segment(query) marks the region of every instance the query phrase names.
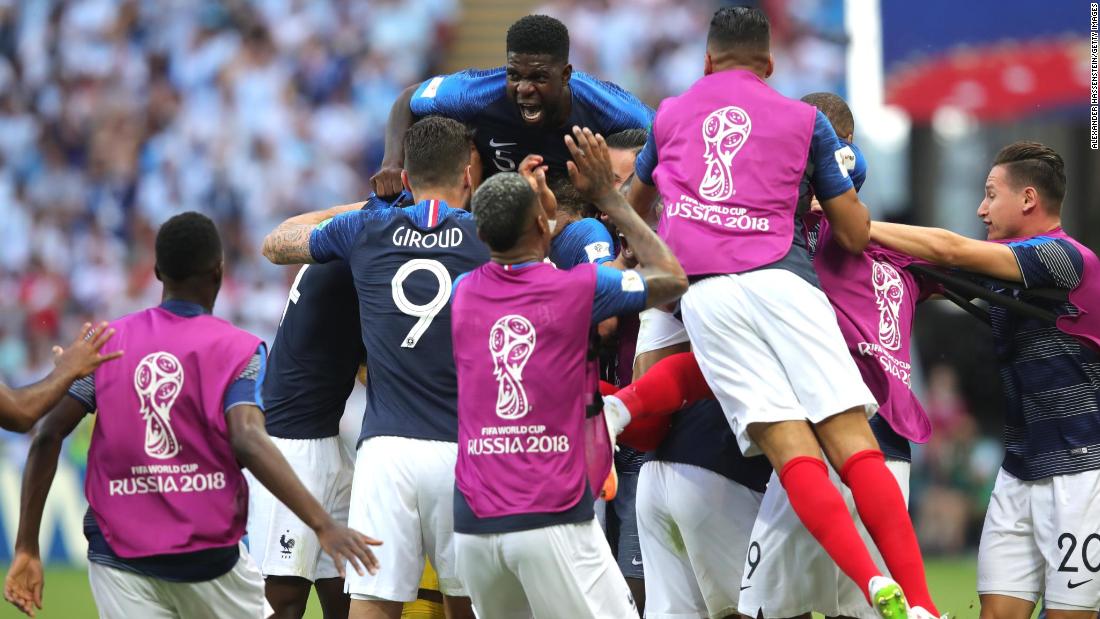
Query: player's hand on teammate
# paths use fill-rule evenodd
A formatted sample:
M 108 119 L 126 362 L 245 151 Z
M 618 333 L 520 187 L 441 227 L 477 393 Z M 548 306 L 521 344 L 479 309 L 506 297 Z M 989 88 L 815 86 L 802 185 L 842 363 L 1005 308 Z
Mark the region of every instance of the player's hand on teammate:
M 361 577 L 366 571 L 372 575 L 376 574 L 379 568 L 378 561 L 369 546 L 381 546 L 382 542 L 331 520 L 316 532 L 324 551 L 332 557 L 341 578 L 345 577 L 345 562 L 349 563 Z
M 376 195 L 382 198 L 396 198 L 404 189 L 401 176 L 403 169 L 401 165 L 388 164 L 384 161 L 379 171 L 373 176 L 370 179 L 371 186 Z
M 547 185 L 546 176 L 548 166 L 543 164 L 544 159 L 541 155 L 531 154 L 524 158 L 519 165 L 517 171 L 529 184 L 536 195 L 547 219 L 552 222 L 556 219 L 557 203 L 556 197 Z
M 109 328 L 107 322 L 103 322 L 94 327 L 90 322 L 84 324 L 78 337 L 66 350 L 56 345 L 53 349 L 55 366 L 62 372 L 74 379 L 82 378 L 91 374 L 104 362 L 115 359 L 122 356 L 123 351 L 117 351 L 104 355 L 100 355 L 100 350 L 115 334 L 115 328 Z
M 42 562 L 39 556 L 17 549 L 4 583 L 4 598 L 28 616 L 34 617 L 37 610 L 42 610 L 42 595 L 44 582 Z
M 579 192 L 587 199 L 599 206 L 607 196 L 615 193 L 614 178 L 609 152 L 603 136 L 593 133 L 590 129 L 573 126 L 572 135 L 566 135 L 564 139 L 573 159 L 567 163 L 570 179 Z

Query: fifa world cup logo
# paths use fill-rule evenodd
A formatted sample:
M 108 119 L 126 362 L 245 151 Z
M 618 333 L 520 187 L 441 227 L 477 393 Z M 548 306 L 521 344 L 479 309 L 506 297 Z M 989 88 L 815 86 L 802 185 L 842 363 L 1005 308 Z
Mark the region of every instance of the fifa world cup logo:
M 533 352 L 536 342 L 536 333 L 532 324 L 525 317 L 513 314 L 502 317 L 496 321 L 491 329 L 489 339 L 489 348 L 494 362 L 494 375 L 498 382 L 498 393 L 496 405 L 496 414 L 503 419 L 518 419 L 523 417 L 531 410 L 522 381 L 522 373 Z
M 904 287 L 898 271 L 891 265 L 886 263 L 875 261 L 873 265 L 872 281 L 879 315 L 879 324 L 878 337 L 881 345 L 890 350 L 897 350 L 901 347 L 900 312 L 900 307 L 904 294 Z
M 134 387 L 140 401 L 142 418 L 146 421 L 145 451 L 149 456 L 160 459 L 169 459 L 179 454 L 180 445 L 170 425 L 170 417 L 172 406 L 180 394 L 184 380 L 183 368 L 177 357 L 167 352 L 158 352 L 145 355 L 134 372 Z
M 706 148 L 704 156 L 706 165 L 704 177 L 699 187 L 700 198 L 712 202 L 722 202 L 733 196 L 735 192 L 732 175 L 732 161 L 748 139 L 751 129 L 751 120 L 744 110 L 734 105 L 716 110 L 706 117 L 701 128 Z

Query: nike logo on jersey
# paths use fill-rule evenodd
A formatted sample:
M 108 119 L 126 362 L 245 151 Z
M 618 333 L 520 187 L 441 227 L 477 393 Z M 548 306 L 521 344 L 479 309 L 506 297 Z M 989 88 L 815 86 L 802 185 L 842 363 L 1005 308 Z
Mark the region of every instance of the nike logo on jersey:
M 741 586 L 740 589 L 742 591 L 746 590 L 749 588 L 751 588 L 751 585 L 747 585 L 749 586 Z
M 1067 585 L 1069 589 L 1073 589 L 1092 581 L 1092 579 L 1087 580 L 1075 583 L 1071 581 L 1068 581 Z
M 635 555 L 631 560 L 631 564 L 635 566 L 639 566 L 642 565 L 642 561 L 639 556 Z
M 517 143 L 513 142 L 498 142 L 494 139 L 490 139 L 489 146 L 493 148 L 499 148 L 501 147 L 517 145 Z

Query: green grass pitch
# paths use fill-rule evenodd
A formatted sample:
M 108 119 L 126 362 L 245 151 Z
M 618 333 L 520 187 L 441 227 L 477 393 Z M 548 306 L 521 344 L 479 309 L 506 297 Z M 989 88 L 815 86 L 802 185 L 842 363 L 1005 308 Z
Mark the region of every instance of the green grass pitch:
M 952 616 L 961 619 L 978 618 L 978 603 L 975 591 L 975 558 L 971 556 L 962 558 L 932 559 L 926 561 L 930 587 L 942 612 L 950 612 Z M 37 616 L 42 619 L 93 619 L 97 616 L 84 570 L 55 568 L 47 570 L 43 609 Z M 14 618 L 24 616 L 5 602 L 0 611 L 0 619 Z M 311 598 L 310 608 L 306 615 L 306 619 L 321 619 L 321 613 L 315 598 Z

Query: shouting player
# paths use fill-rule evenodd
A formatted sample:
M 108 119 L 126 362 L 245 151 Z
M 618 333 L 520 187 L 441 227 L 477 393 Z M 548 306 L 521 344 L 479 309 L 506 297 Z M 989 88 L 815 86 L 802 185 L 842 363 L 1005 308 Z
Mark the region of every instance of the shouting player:
M 102 618 L 113 619 L 136 617 L 257 617 L 263 613 L 263 581 L 247 553 L 240 550 L 247 514 L 247 488 L 242 465 L 305 522 L 309 522 L 324 548 L 342 568 L 344 561 L 376 571 L 376 562 L 367 545 L 380 543 L 336 523 L 304 487 L 265 432 L 260 390 L 266 354 L 261 340 L 210 315 L 223 278 L 222 245 L 213 221 L 190 211 L 167 220 L 156 237 L 156 276 L 165 284 L 162 305 L 123 317 L 111 324 L 118 333 L 104 350 L 125 347 L 128 355 L 75 382 L 67 397 L 44 418 L 28 456 L 15 558 L 5 583 L 5 597 L 28 613 L 42 606 L 42 568 L 38 552 L 39 526 L 63 440 L 87 413 L 97 412 L 89 453 L 85 489 L 90 509 L 85 520 L 91 589 Z
M 528 15 L 511 24 L 506 37 L 506 66 L 488 70 L 468 70 L 444 76 L 437 76 L 408 88 L 394 103 L 387 126 L 385 152 L 382 168 L 372 179 L 374 190 L 381 196 L 395 195 L 401 188 L 400 174 L 403 163 L 403 137 L 415 118 L 439 114 L 472 126 L 486 177 L 501 171 L 516 171 L 520 162 L 530 154 L 542 155 L 553 176 L 565 176 L 569 155 L 562 140 L 573 125 L 587 126 L 605 135 L 629 129 L 647 128 L 652 118 L 652 111 L 634 96 L 615 85 L 578 71 L 574 73 L 569 62 L 569 34 L 564 24 L 554 18 L 542 15 Z
M 868 242 L 869 216 L 835 154 L 842 148 L 826 117 L 808 104 L 782 97 L 763 82 L 774 70 L 767 17 L 758 8 L 726 7 L 714 14 L 708 35 L 703 77 L 683 95 L 664 101 L 655 119 L 649 142 L 638 158 L 631 202 L 645 213 L 659 189 L 664 202 L 659 231 L 679 257 L 693 283 L 681 303 L 684 322 L 704 376 L 719 400 L 746 456 L 763 452 L 773 465 L 797 515 L 842 570 L 863 590 L 867 601 L 885 617 L 903 618 L 909 612 L 902 586 L 916 606 L 935 612 L 926 584 L 920 551 L 901 491 L 887 467 L 866 419 L 878 407 L 848 353 L 833 310 L 817 282 L 799 226 L 812 192 L 819 198 L 836 240 L 847 252 L 860 253 Z M 822 451 L 850 488 L 862 518 L 897 583 L 883 575 L 863 543 L 838 490 L 829 481 Z
M 91 323 L 84 324 L 79 337 L 65 350 L 55 346 L 55 367 L 45 378 L 31 385 L 14 389 L 0 383 L 0 428 L 14 432 L 26 432 L 61 399 L 74 381 L 89 375 L 104 362 L 121 356 L 123 351 L 116 351 L 108 355 L 101 355 L 100 350 L 115 332 L 105 322 L 93 328 Z
M 400 616 L 402 603 L 416 600 L 426 553 L 435 569 L 450 617 L 470 617 L 469 601 L 455 568 L 453 541 L 453 502 L 457 428 L 455 371 L 451 350 L 450 299 L 453 279 L 487 262 L 488 250 L 478 239 L 473 219 L 464 209 L 480 179 L 480 162 L 468 128 L 455 120 L 432 116 L 416 123 L 405 135 L 405 181 L 417 203 L 410 207 L 351 211 L 321 222 L 286 221 L 264 240 L 264 255 L 277 264 L 346 261 L 350 266 L 358 297 L 363 342 L 367 355 L 368 402 L 355 465 L 349 523 L 379 531 L 386 543 L 377 553 L 384 568 L 377 575 L 349 576 L 345 589 L 352 595 L 350 618 Z
M 995 304 L 989 310 L 1006 401 L 1005 422 L 1005 455 L 987 511 L 978 554 L 978 589 L 983 619 L 1023 619 L 1030 616 L 1040 595 L 1049 619 L 1083 619 L 1094 617 L 1100 604 L 1100 379 L 1100 263 L 1094 253 L 1062 230 L 1060 216 L 1066 185 L 1063 158 L 1050 148 L 1036 142 L 1017 142 L 1002 149 L 994 159 L 976 215 L 987 225 L 987 241 L 969 239 L 944 230 L 874 222 L 873 240 L 915 257 L 1012 283 L 1024 289 L 1053 288 L 1068 291 L 1068 300 L 1030 298 L 1031 303 L 1058 316 L 1054 324 L 1014 314 Z M 996 283 L 993 289 L 1019 297 L 1021 292 Z
M 473 205 L 479 235 L 490 246 L 492 262 L 461 278 L 455 285 L 453 316 L 454 355 L 459 379 L 459 452 L 455 509 L 456 548 L 460 571 L 481 617 L 637 617 L 625 580 L 616 568 L 593 514 L 593 488 L 610 469 L 610 450 L 600 453 L 585 433 L 588 404 L 596 388 L 595 364 L 589 353 L 591 326 L 607 317 L 672 300 L 686 288 L 686 278 L 672 254 L 631 210 L 615 189 L 605 142 L 586 129 L 575 128 L 567 143 L 577 164 L 569 163 L 574 184 L 589 200 L 611 216 L 631 242 L 642 268 L 638 271 L 622 271 L 586 264 L 565 272 L 543 262 L 550 244 L 550 229 L 527 182 L 514 173 L 494 176 L 477 192 Z
M 357 299 L 348 262 L 336 261 L 327 264 L 302 266 L 295 277 L 269 356 L 263 387 L 266 430 L 308 489 L 336 520 L 346 524 L 350 502 L 352 463 L 339 437 L 340 421 L 358 369 L 364 359 Z M 249 549 L 265 579 L 265 593 L 277 619 L 300 619 L 305 612 L 310 590 L 315 587 L 326 619 L 347 618 L 349 600 L 336 566 L 322 550 L 311 529 L 261 485 L 250 477 Z M 372 196 L 368 201 L 299 216 L 298 221 L 315 223 L 349 210 L 379 208 L 389 205 Z

